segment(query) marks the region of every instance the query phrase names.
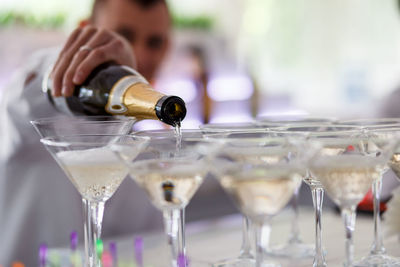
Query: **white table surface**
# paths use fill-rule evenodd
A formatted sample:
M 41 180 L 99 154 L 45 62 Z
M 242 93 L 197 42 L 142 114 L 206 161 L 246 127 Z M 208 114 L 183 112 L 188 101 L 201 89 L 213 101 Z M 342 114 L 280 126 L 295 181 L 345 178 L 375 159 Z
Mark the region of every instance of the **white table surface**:
M 186 242 L 188 254 L 191 259 L 212 262 L 222 259 L 234 257 L 238 255 L 241 242 L 241 216 L 238 214 L 217 219 L 193 223 L 188 224 L 186 230 Z M 341 266 L 345 255 L 344 246 L 344 227 L 341 218 L 338 213 L 326 209 L 323 213 L 322 223 L 323 231 L 323 245 L 327 252 L 326 259 L 329 266 Z M 144 242 L 144 258 L 145 266 L 161 267 L 169 265 L 168 255 L 169 251 L 166 245 L 166 238 L 162 233 L 142 234 Z M 354 235 L 355 253 L 355 258 L 358 259 L 367 254 L 372 243 L 373 233 L 373 227 L 372 216 L 366 215 L 357 215 L 356 228 Z M 272 224 L 271 243 L 274 244 L 285 242 L 289 236 L 290 222 L 293 217 L 290 211 L 286 210 L 281 214 L 275 217 Z M 310 243 L 314 243 L 314 216 L 311 208 L 302 208 L 300 214 L 300 218 L 299 222 L 303 241 Z M 119 258 L 127 260 L 133 260 L 133 236 L 117 239 L 118 252 Z M 397 237 L 384 237 L 384 243 L 389 254 L 400 257 L 400 244 Z M 292 267 L 312 266 L 312 258 L 292 261 L 276 258 L 274 260 L 280 262 L 283 267 Z

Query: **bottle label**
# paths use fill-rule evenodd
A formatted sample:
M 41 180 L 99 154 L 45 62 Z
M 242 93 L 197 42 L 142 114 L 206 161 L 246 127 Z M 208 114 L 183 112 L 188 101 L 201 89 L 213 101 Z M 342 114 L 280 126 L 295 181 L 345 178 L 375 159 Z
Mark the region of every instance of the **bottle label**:
M 120 115 L 125 114 L 128 110 L 129 109 L 125 106 L 123 98 L 127 89 L 131 87 L 133 85 L 140 82 L 141 83 L 146 80 L 143 79 L 142 80 L 140 76 L 131 75 L 133 76 L 126 76 L 119 80 L 113 87 L 110 92 L 110 93 L 106 107 L 105 107 L 107 112 L 111 114 L 115 114 Z

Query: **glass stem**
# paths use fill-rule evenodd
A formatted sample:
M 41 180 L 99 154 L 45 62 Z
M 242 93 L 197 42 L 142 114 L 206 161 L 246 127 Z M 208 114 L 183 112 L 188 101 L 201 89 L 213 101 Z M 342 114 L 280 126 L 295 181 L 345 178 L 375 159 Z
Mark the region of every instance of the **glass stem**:
M 84 237 L 85 257 L 85 266 L 93 266 L 94 259 L 94 255 L 93 248 L 88 244 L 91 244 L 91 236 L 89 233 L 91 232 L 90 215 L 89 201 L 84 198 L 82 198 L 83 209 L 84 221 Z
M 186 258 L 184 228 L 184 209 L 171 209 L 163 211 L 164 221 L 165 233 L 167 234 L 168 244 L 171 250 L 171 266 L 174 267 L 184 267 L 188 266 L 188 261 L 187 263 Z M 178 258 L 184 259 L 184 262 L 180 261 L 181 264 L 178 266 Z
M 242 243 L 241 247 L 240 254 L 239 258 L 253 258 L 253 256 L 251 253 L 251 246 L 249 232 L 250 234 L 250 221 L 248 217 L 247 216 L 243 216 L 242 231 Z
M 353 231 L 354 233 L 356 215 L 355 211 L 355 207 L 351 207 L 349 208 L 342 208 L 341 212 L 345 227 L 346 241 L 346 259 L 344 263 L 344 267 L 352 267 L 353 265 L 354 246 L 353 243 Z
M 324 193 L 324 189 L 321 187 L 315 186 L 311 188 L 314 208 L 315 214 L 315 255 L 313 265 L 313 267 L 322 267 L 327 266 L 322 248 L 322 225 L 321 223 L 322 209 Z
M 374 225 L 374 239 L 372 247 L 370 253 L 374 255 L 377 254 L 383 254 L 385 253 L 385 249 L 383 243 L 381 228 L 380 206 L 380 202 L 382 186 L 382 177 L 381 177 L 375 181 L 372 186 L 373 199 L 373 203 Z
M 254 228 L 255 238 L 255 243 L 256 257 L 255 255 L 256 261 L 256 267 L 260 267 L 263 265 L 264 257 L 264 249 L 268 247 L 269 246 L 269 242 L 271 229 L 268 220 L 264 221 L 266 222 L 256 222 L 253 224 L 255 229 Z
M 83 198 L 82 200 L 83 204 L 84 218 L 84 224 L 85 246 L 85 266 L 94 267 L 101 267 L 101 261 L 100 257 L 98 257 L 96 249 L 97 240 L 101 239 L 101 231 L 102 223 L 104 212 L 104 202 L 93 202 Z
M 296 244 L 301 243 L 299 225 L 298 226 L 299 212 L 299 208 L 298 204 L 299 200 L 299 193 L 301 185 L 302 184 L 300 184 L 294 193 L 291 204 L 292 204 L 292 208 L 294 213 L 294 217 L 292 221 L 290 238 L 289 239 L 289 243 L 292 244 Z

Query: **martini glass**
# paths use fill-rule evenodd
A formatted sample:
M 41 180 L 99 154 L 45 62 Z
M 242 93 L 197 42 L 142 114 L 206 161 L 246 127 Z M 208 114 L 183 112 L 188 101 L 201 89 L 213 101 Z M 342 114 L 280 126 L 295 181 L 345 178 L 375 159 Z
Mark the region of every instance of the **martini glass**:
M 321 137 L 321 138 L 330 136 L 334 134 L 345 137 L 360 133 L 361 129 L 355 126 L 347 126 L 324 124 L 319 125 L 314 123 L 310 124 L 302 124 L 298 123 L 293 125 L 289 125 L 271 130 L 278 136 L 284 136 L 293 142 L 298 142 L 298 140 L 311 139 Z M 322 246 L 322 224 L 321 220 L 322 216 L 322 211 L 324 192 L 322 185 L 318 179 L 307 170 L 306 174 L 304 175 L 303 180 L 310 187 L 312 195 L 315 215 L 315 245 L 313 267 L 322 267 L 327 266 Z M 311 150 L 307 153 L 312 153 L 315 149 L 312 144 L 302 149 L 307 150 Z M 340 153 L 340 150 L 337 151 L 331 150 L 330 153 Z
M 219 148 L 217 145 L 201 138 L 202 134 L 200 130 L 182 130 L 182 134 L 181 138 L 176 138 L 176 133 L 172 130 L 161 130 L 157 131 L 146 131 L 135 133 L 139 136 L 148 136 L 150 140 L 147 148 L 141 152 L 135 160 L 125 154 L 126 150 L 115 150 L 120 159 L 127 165 L 131 176 L 145 191 L 153 205 L 163 213 L 165 230 L 168 242 L 171 252 L 171 267 L 184 267 L 188 266 L 185 243 L 185 235 L 184 210 L 202 183 L 204 178 L 207 174 L 209 170 L 205 154 L 206 155 Z M 179 144 L 176 140 L 180 140 Z
M 310 162 L 309 166 L 313 175 L 317 177 L 332 200 L 340 207 L 345 227 L 346 241 L 345 247 L 346 251 L 345 267 L 358 266 L 353 264 L 353 254 L 354 248 L 352 236 L 355 227 L 356 209 L 357 205 L 363 198 L 373 183 L 380 178 L 382 171 L 390 155 L 390 150 L 378 149 L 379 145 L 373 140 L 369 139 L 368 135 L 349 136 L 345 138 L 332 135 L 321 138 L 316 138 L 310 141 L 320 142 L 321 150 Z
M 61 116 L 57 117 L 42 118 L 37 120 L 31 121 L 31 123 L 42 138 L 49 136 L 73 135 L 80 134 L 127 134 L 132 131 L 132 127 L 136 120 L 132 118 L 112 116 L 76 116 L 72 117 L 66 116 Z
M 111 116 L 58 116 L 52 117 L 38 119 L 31 122 L 35 129 L 37 131 L 41 138 L 52 136 L 74 135 L 87 134 L 129 134 L 132 130 L 132 126 L 136 121 L 133 117 Z M 87 228 L 90 224 L 85 223 L 84 235 L 86 245 L 89 241 L 89 231 Z M 84 208 L 83 209 L 85 217 L 87 212 L 90 209 L 88 201 L 84 198 L 83 201 Z
M 301 258 L 314 257 L 315 253 L 315 246 L 311 244 L 304 243 L 301 238 L 299 224 L 298 226 L 299 218 L 299 197 L 300 185 L 294 194 L 291 202 L 294 213 L 294 217 L 292 220 L 291 228 L 291 232 L 289 238 L 285 244 L 278 245 L 270 248 L 268 252 L 270 254 L 276 256 L 288 258 Z M 257 122 L 259 126 L 268 125 L 273 131 L 274 127 L 269 126 L 272 125 L 276 125 L 280 126 L 289 125 L 315 125 L 328 124 L 326 125 L 332 124 L 335 120 L 334 118 L 320 117 L 314 117 L 302 116 L 295 118 L 289 116 L 287 117 L 263 117 L 257 118 Z
M 387 254 L 383 242 L 381 225 L 380 206 L 383 175 L 388 168 L 386 168 L 378 179 L 376 179 L 372 185 L 373 200 L 374 232 L 374 237 L 372 246 L 369 254 L 360 261 L 356 263 L 359 266 L 392 266 L 400 263 L 399 259 L 391 256 Z M 400 127 L 400 119 L 396 118 L 383 118 L 379 119 L 364 119 L 344 121 L 340 121 L 341 124 L 353 125 L 357 125 L 380 137 L 385 139 L 396 138 L 395 132 L 400 132 L 395 128 Z M 397 157 L 395 153 L 393 160 Z M 395 165 L 390 164 L 391 167 Z
M 267 125 L 261 126 L 253 122 L 247 123 L 217 123 L 201 125 L 200 128 L 206 137 L 210 138 L 223 139 L 231 133 L 239 132 L 247 132 L 248 134 L 244 134 L 239 137 L 240 134 L 230 137 L 237 138 L 249 138 L 252 132 L 256 134 L 252 138 L 256 137 L 264 136 L 267 131 L 269 127 L 277 127 L 277 125 Z M 214 266 L 219 267 L 235 264 L 238 266 L 243 265 L 249 264 L 254 262 L 254 257 L 251 251 L 250 232 L 250 220 L 244 213 L 243 217 L 242 228 L 242 242 L 240 252 L 238 257 L 236 258 L 222 260 L 217 263 L 214 263 Z
M 85 218 L 84 226 L 85 234 L 85 266 L 101 266 L 101 262 L 96 252 L 96 245 L 101 236 L 102 222 L 105 202 L 112 196 L 128 173 L 126 166 L 120 162 L 118 158 L 111 149 L 112 144 L 123 144 L 130 148 L 125 152 L 127 157 L 134 158 L 147 143 L 148 138 L 129 135 L 76 135 L 48 137 L 42 138 L 41 141 L 63 170 L 72 183 L 82 196 L 83 207 Z
M 279 212 L 290 200 L 294 192 L 301 182 L 301 174 L 304 170 L 301 164 L 296 164 L 293 157 L 298 155 L 296 151 L 282 138 L 272 138 L 269 136 L 254 136 L 256 133 L 232 133 L 225 137 L 224 147 L 218 154 L 217 158 L 214 161 L 216 167 L 215 172 L 223 187 L 232 197 L 239 209 L 251 222 L 254 227 L 255 233 L 255 243 L 256 253 L 255 261 L 233 261 L 225 264 L 229 266 L 280 266 L 270 262 L 266 262 L 264 259 L 265 250 L 268 249 L 270 229 L 269 223 L 271 218 Z

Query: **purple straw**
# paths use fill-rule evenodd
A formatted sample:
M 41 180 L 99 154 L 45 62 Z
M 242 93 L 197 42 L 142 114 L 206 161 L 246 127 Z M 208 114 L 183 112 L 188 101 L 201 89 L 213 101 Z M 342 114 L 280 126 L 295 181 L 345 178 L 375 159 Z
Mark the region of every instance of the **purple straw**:
M 178 255 L 178 257 L 177 261 L 178 267 L 185 267 L 189 266 L 189 262 L 185 255 L 181 253 L 181 254 Z
M 47 246 L 45 243 L 42 243 L 39 248 L 39 262 L 40 266 L 46 266 L 47 258 L 48 247 Z
M 110 242 L 109 245 L 109 250 L 113 260 L 115 266 L 117 264 L 115 264 L 117 261 L 117 247 L 115 242 Z
M 72 251 L 75 251 L 77 249 L 78 243 L 78 235 L 77 231 L 73 231 L 72 233 L 71 231 L 70 238 L 70 247 Z
M 136 262 L 139 267 L 142 267 L 143 265 L 143 239 L 142 237 L 139 237 L 135 238 L 134 242 L 135 256 Z

